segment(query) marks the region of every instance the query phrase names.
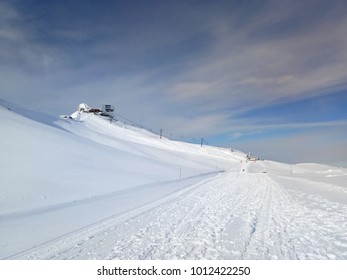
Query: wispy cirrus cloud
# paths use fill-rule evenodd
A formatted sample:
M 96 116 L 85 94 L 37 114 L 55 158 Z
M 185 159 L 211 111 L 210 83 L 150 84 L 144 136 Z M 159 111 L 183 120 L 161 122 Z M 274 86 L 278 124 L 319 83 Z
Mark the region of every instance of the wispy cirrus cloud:
M 336 121 L 314 122 L 304 122 L 292 123 L 270 124 L 250 124 L 246 122 L 243 125 L 239 126 L 231 126 L 232 129 L 237 131 L 244 132 L 250 132 L 281 129 L 303 129 L 318 128 L 339 127 L 347 127 L 347 120 L 338 120 L 340 121 Z
M 310 112 L 310 119 L 305 119 L 308 113 L 293 120 L 293 111 L 273 109 L 276 105 L 294 104 L 312 97 L 320 100 L 322 96 L 347 91 L 347 21 L 346 16 L 347 4 L 344 0 L 322 1 L 201 1 L 197 4 L 190 1 L 107 1 L 103 2 L 87 1 L 0 1 L 0 86 L 2 98 L 40 108 L 53 114 L 67 113 L 82 101 L 96 106 L 106 102 L 114 103 L 119 113 L 156 130 L 161 128 L 172 133 L 199 137 L 212 136 L 224 138 L 218 142 L 226 145 L 235 140 L 244 140 L 255 132 L 268 133 L 269 137 L 284 129 L 301 133 L 306 129 L 328 130 L 340 126 L 342 103 L 347 101 L 340 97 L 340 104 L 329 103 L 331 116 L 322 119 L 312 106 L 299 107 Z M 268 110 L 268 115 L 259 114 L 259 110 Z
M 268 1 L 255 13 L 251 13 L 241 20 L 235 15 L 228 19 L 222 19 L 214 25 L 210 25 L 211 31 L 215 34 L 213 46 L 210 50 L 209 54 L 202 57 L 188 71 L 184 72 L 184 79 L 192 81 L 196 84 L 209 83 L 208 94 L 204 90 L 194 101 L 199 102 L 199 97 L 210 100 L 213 106 L 215 102 L 217 108 L 221 106 L 239 110 L 248 110 L 256 107 L 302 99 L 329 93 L 337 90 L 346 88 L 346 73 L 343 69 L 347 64 L 347 21 L 342 10 L 346 11 L 346 6 L 341 2 L 327 7 L 321 2 L 288 2 Z M 321 14 L 321 21 L 315 18 L 317 11 Z M 187 93 L 187 102 L 191 101 L 191 95 Z M 307 12 L 308 7 L 312 13 Z M 243 26 L 240 21 L 244 22 Z

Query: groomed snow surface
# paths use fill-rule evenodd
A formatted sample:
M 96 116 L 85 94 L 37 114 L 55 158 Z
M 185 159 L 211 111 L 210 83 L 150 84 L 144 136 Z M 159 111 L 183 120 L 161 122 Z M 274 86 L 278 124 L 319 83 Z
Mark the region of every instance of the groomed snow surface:
M 0 101 L 1 190 L 0 195 L 0 259 L 347 259 L 347 169 L 315 164 L 304 164 L 290 165 L 269 161 L 247 161 L 244 153 L 222 148 L 196 145 L 169 140 L 142 129 L 117 122 L 110 123 L 107 118 L 85 113 L 74 114 L 78 119 L 58 120 L 4 101 Z

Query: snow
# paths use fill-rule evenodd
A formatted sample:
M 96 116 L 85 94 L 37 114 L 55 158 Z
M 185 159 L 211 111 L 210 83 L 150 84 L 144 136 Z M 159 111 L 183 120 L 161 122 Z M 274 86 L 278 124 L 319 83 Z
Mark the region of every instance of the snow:
M 0 100 L 0 146 L 3 147 L 0 160 L 1 176 L 0 211 L 0 258 L 5 259 L 347 259 L 347 169 L 315 164 L 303 164 L 291 165 L 269 161 L 246 161 L 246 154 L 228 149 L 184 143 L 163 138 L 151 132 L 119 122 L 110 123 L 108 119 L 92 114 L 80 112 L 77 119 L 58 119 Z

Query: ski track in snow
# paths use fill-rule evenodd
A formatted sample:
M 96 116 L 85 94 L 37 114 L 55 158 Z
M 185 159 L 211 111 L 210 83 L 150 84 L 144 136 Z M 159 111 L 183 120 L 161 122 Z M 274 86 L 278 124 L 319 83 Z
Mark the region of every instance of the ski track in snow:
M 108 219 L 53 240 L 14 257 L 28 259 L 347 259 L 347 208 L 345 204 L 329 201 L 322 197 L 279 186 L 268 174 L 240 172 L 226 172 L 215 177 L 207 179 L 149 204 Z

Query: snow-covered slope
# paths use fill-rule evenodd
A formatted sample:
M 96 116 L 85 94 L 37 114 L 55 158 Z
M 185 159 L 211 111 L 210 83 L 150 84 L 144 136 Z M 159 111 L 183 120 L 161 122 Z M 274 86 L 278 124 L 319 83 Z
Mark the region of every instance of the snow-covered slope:
M 1 195 L 5 198 L 0 205 L 0 214 L 7 214 L 90 197 L 150 183 L 179 179 L 180 173 L 182 177 L 187 177 L 228 168 L 230 164 L 230 155 L 221 154 L 215 161 L 209 161 L 209 153 L 203 152 L 197 148 L 192 151 L 183 144 L 173 144 L 166 139 L 161 142 L 156 135 L 134 128 L 126 129 L 116 124 L 109 124 L 106 119 L 86 113 L 84 121 L 56 120 L 52 126 L 26 118 L 4 107 L 0 107 L 1 129 L 1 147 L 5 147 L 2 152 L 1 162 L 2 176 L 2 185 L 11 187 L 4 189 Z M 66 129 L 56 129 L 58 125 Z M 36 119 L 41 119 L 37 112 Z
M 196 145 L 169 140 L 142 129 L 117 122 L 110 123 L 107 119 L 92 114 L 82 113 L 79 120 L 53 118 L 4 101 L 0 101 L 0 146 L 2 150 L 0 159 L 1 181 L 0 206 L 0 258 L 73 258 L 77 259 L 88 258 L 148 259 L 155 258 L 206 258 L 303 259 L 330 258 L 347 259 L 347 169 L 311 164 L 290 165 L 267 161 L 247 162 L 244 153 L 221 148 Z

